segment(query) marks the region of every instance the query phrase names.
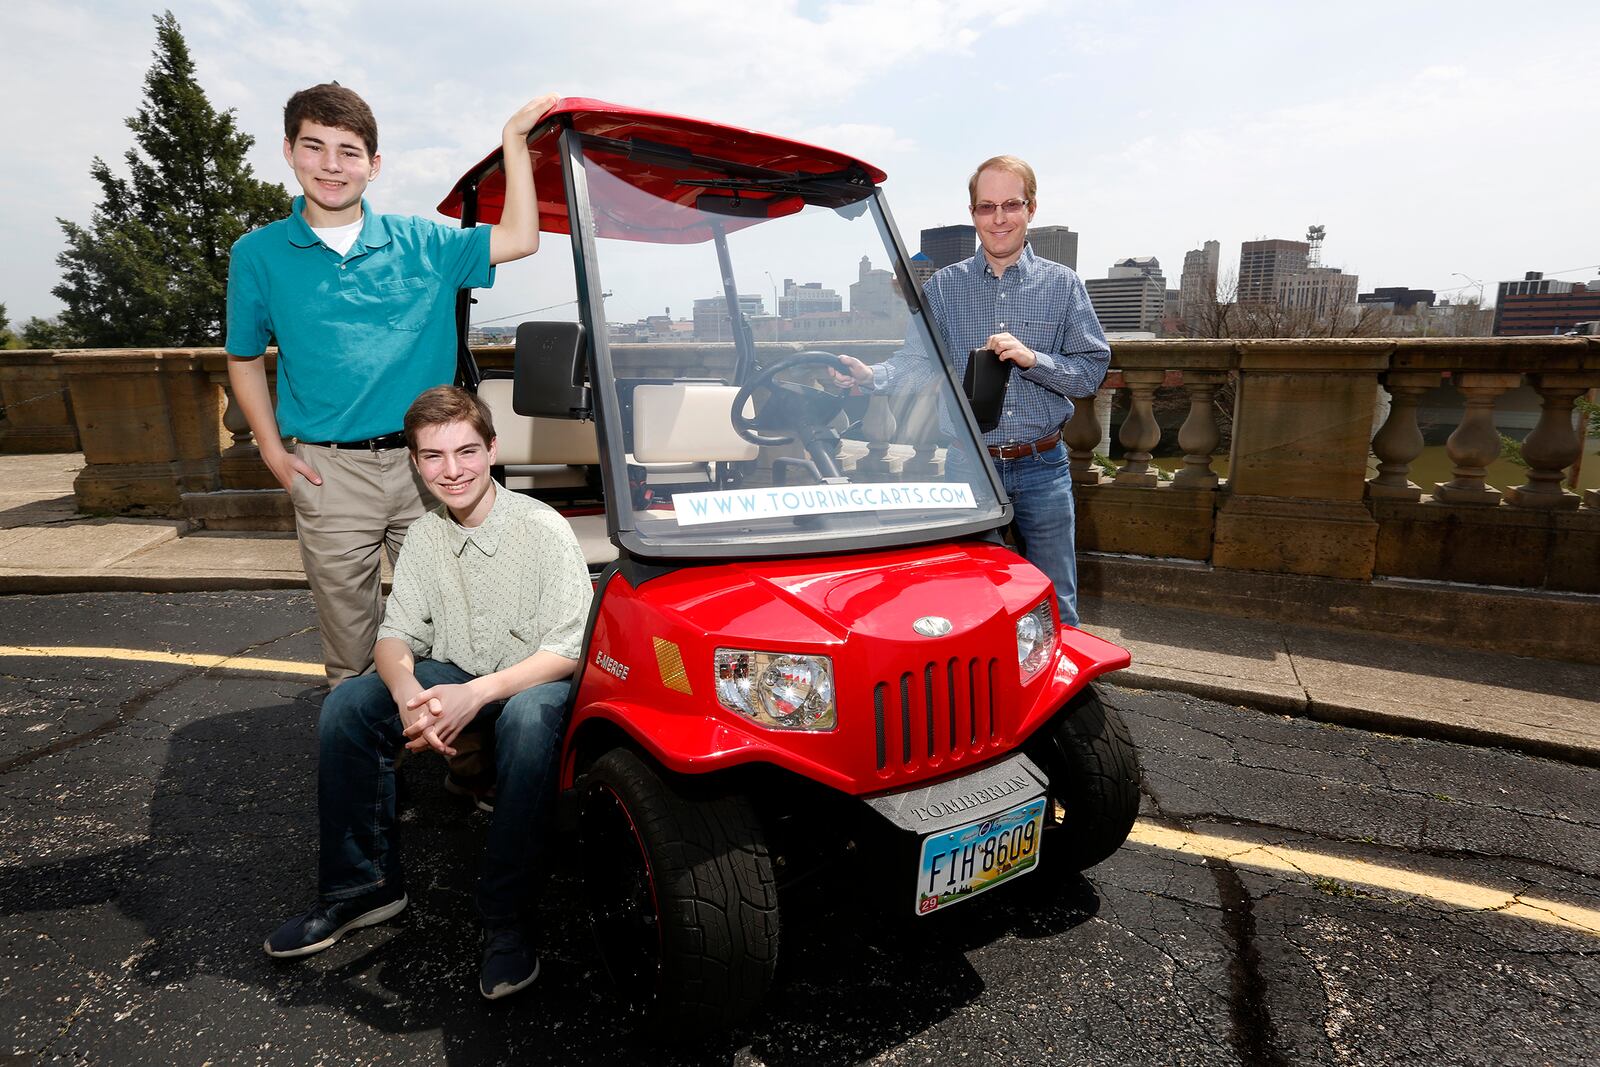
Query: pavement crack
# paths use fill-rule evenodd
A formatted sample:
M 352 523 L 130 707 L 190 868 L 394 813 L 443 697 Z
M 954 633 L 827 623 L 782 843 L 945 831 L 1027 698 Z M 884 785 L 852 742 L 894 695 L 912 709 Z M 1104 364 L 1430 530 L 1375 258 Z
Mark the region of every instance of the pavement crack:
M 1299 675 L 1294 655 L 1289 646 L 1286 635 L 1280 632 L 1280 642 L 1288 665 L 1292 673 L 1295 685 L 1300 688 L 1308 704 L 1313 702 L 1312 694 Z

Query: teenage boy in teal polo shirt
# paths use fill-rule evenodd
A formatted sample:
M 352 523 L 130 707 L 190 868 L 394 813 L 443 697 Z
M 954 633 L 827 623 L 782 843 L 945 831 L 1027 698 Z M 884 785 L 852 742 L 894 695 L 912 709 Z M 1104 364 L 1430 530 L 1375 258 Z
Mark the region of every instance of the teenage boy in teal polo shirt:
M 381 170 L 375 117 L 357 93 L 331 82 L 295 93 L 286 104 L 283 153 L 302 189 L 289 217 L 244 235 L 233 247 L 229 276 L 227 342 L 230 385 L 267 466 L 292 499 L 302 558 L 318 612 L 327 677 L 334 686 L 369 669 L 381 614 L 380 551 L 394 561 L 410 523 L 424 512 L 424 490 L 408 458 L 401 431 L 406 408 L 423 390 L 453 381 L 456 357 L 455 312 L 457 290 L 492 286 L 494 265 L 530 256 L 539 246 L 538 214 L 526 137 L 557 101 L 553 94 L 531 101 L 512 116 L 502 131 L 506 203 L 498 225 L 458 229 L 420 218 L 371 214 L 362 195 Z M 276 413 L 260 357 L 274 338 L 278 347 Z M 284 438 L 297 439 L 296 451 L 286 449 Z

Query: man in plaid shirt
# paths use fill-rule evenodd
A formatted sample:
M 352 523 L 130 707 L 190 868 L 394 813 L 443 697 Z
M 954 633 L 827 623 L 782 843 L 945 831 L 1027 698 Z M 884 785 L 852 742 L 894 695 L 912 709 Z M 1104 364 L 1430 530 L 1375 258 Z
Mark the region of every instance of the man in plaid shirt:
M 1073 411 L 1072 397 L 1092 398 L 1105 376 L 1110 350 L 1081 278 L 1068 267 L 1036 257 L 1026 243 L 1027 227 L 1037 210 L 1035 173 L 1024 160 L 1000 155 L 982 162 L 969 181 L 969 206 L 982 248 L 973 258 L 938 270 L 923 288 L 924 305 L 939 328 L 959 380 L 972 349 L 986 348 L 1014 366 L 997 427 L 983 435 L 990 457 L 1013 504 L 1016 530 L 1025 556 L 1053 580 L 1062 623 L 1078 625 L 1072 483 L 1061 428 Z M 836 381 L 872 391 L 913 387 L 931 373 L 918 344 L 911 338 L 905 351 L 872 368 L 849 356 L 840 357 L 850 374 L 836 374 Z M 947 478 L 971 480 L 973 459 L 952 448 L 947 456 Z

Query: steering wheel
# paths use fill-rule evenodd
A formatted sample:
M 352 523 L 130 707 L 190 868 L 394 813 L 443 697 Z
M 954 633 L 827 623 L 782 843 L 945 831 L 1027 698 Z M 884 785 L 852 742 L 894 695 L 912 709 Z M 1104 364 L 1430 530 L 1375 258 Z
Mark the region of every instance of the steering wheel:
M 761 433 L 756 418 L 746 417 L 743 413 L 755 390 L 766 387 L 789 394 L 796 402 L 792 410 L 796 416 L 791 421 L 799 425 L 803 420 L 814 394 L 834 396 L 825 390 L 789 383 L 774 385 L 773 380 L 778 374 L 799 366 L 825 366 L 843 371 L 844 367 L 839 355 L 819 350 L 808 350 L 780 360 L 757 373 L 743 385 L 734 399 L 730 414 L 732 425 L 738 435 L 748 442 L 763 446 L 776 446 L 788 444 L 795 440 L 795 435 L 773 436 Z

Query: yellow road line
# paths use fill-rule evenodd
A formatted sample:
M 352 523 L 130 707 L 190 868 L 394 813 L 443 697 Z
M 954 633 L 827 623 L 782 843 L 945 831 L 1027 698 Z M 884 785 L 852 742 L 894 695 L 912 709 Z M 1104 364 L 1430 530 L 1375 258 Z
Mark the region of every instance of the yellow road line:
M 1241 866 L 1356 884 L 1407 897 L 1423 897 L 1467 911 L 1497 912 L 1600 937 L 1600 911 L 1504 890 L 1367 862 L 1337 857 L 1265 842 L 1180 831 L 1140 820 L 1129 836 L 1130 843 L 1201 857 L 1226 860 Z M 0 646 L 0 657 L 95 658 L 314 677 L 323 677 L 322 665 L 287 660 L 197 653 L 179 653 L 96 646 Z
M 1346 858 L 1336 857 L 1264 842 L 1173 830 L 1142 820 L 1134 826 L 1129 842 L 1206 858 L 1221 859 L 1243 866 L 1357 884 L 1408 897 L 1423 897 L 1467 911 L 1497 912 L 1600 937 L 1600 911 L 1489 887 Z
M 84 658 L 172 664 L 176 665 L 304 676 L 324 677 L 323 665 L 278 659 L 194 653 L 180 653 L 97 646 L 0 646 L 0 657 Z

